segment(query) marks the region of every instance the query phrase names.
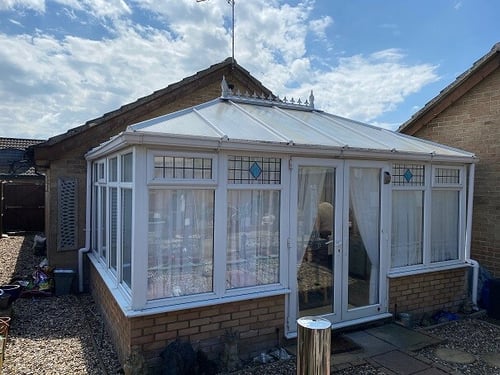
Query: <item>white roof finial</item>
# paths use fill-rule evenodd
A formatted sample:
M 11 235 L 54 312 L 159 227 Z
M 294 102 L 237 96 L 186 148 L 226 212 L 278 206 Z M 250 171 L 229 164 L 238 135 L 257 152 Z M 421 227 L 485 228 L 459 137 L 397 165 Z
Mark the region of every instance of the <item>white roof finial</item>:
M 221 96 L 222 98 L 226 98 L 231 95 L 231 90 L 226 80 L 224 74 L 222 79 L 221 86 Z
M 314 108 L 314 98 L 313 91 L 312 89 L 309 97 L 309 106 L 312 108 Z

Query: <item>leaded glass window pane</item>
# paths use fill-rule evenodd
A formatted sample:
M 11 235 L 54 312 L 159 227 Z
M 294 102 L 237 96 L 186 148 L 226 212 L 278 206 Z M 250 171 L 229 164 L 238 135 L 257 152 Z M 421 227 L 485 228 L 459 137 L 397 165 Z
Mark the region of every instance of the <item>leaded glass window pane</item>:
M 435 168 L 434 173 L 434 185 L 460 185 L 460 169 L 456 168 Z
M 404 164 L 394 164 L 392 170 L 392 177 L 391 181 L 393 186 L 424 186 L 425 182 L 424 174 L 425 170 L 424 165 L 418 164 L 402 163 Z
M 191 180 L 212 179 L 213 171 L 213 167 L 212 158 L 198 157 L 184 157 L 162 156 L 154 156 L 154 179 L 186 179 Z
M 281 184 L 281 159 L 279 158 L 246 156 L 230 156 L 228 160 L 228 183 L 233 184 Z

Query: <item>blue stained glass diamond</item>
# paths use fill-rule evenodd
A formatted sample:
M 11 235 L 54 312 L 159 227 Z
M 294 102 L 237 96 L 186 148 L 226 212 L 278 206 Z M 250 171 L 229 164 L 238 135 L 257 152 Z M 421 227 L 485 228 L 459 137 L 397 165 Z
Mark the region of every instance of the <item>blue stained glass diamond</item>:
M 413 175 L 411 171 L 409 170 L 411 169 L 407 169 L 404 174 L 403 176 L 407 182 L 410 182 L 411 178 L 412 180 Z
M 262 168 L 260 166 L 257 162 L 254 162 L 249 169 L 250 174 L 256 179 L 260 176 L 262 172 Z

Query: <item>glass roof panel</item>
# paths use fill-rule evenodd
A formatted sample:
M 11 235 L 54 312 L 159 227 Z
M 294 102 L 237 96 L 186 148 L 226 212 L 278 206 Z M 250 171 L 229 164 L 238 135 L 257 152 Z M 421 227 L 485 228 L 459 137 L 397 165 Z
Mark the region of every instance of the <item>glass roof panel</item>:
M 255 140 L 271 142 L 282 142 L 286 141 L 275 134 L 233 105 L 225 101 L 221 101 L 216 105 L 203 107 L 199 109 L 200 115 L 206 120 L 213 124 L 231 139 L 250 140 Z
M 226 136 L 231 140 L 238 140 L 254 142 L 281 143 L 292 141 L 298 145 L 314 145 L 330 147 L 347 147 L 361 150 L 390 152 L 394 151 L 452 156 L 472 156 L 473 154 L 428 141 L 409 136 L 319 111 L 294 109 L 274 103 L 260 104 L 219 99 L 191 108 L 133 125 L 129 127 L 129 131 L 141 131 L 193 137 L 220 138 Z
M 336 121 L 336 118 L 316 112 L 292 111 L 288 110 L 292 115 L 307 123 L 312 127 L 333 138 L 344 147 L 346 145 L 353 148 L 357 148 L 376 149 L 380 148 L 387 149 L 386 145 L 379 143 L 380 134 L 379 129 L 377 135 L 368 136 L 367 133 L 372 130 L 370 127 L 354 121 Z
M 134 130 L 159 133 L 172 134 L 191 136 L 201 136 L 221 138 L 221 135 L 194 112 L 190 111 L 180 116 L 164 116 L 144 122 L 132 127 Z
M 317 130 L 308 123 L 300 120 L 296 117 L 291 117 L 285 113 L 289 113 L 293 115 L 297 112 L 303 114 L 312 113 L 308 112 L 295 110 L 287 110 L 283 111 L 272 107 L 249 105 L 251 104 L 237 104 L 250 114 L 258 119 L 284 136 L 287 140 L 291 140 L 298 144 L 312 144 L 334 146 L 341 147 L 345 145 L 337 141 L 334 137 Z

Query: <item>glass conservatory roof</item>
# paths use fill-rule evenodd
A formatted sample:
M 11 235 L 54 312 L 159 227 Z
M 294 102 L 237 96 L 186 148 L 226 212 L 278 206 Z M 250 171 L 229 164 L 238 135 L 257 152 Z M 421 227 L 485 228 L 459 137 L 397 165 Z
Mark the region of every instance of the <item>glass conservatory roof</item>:
M 404 153 L 463 158 L 474 158 L 474 154 L 428 141 L 416 138 L 337 116 L 315 109 L 307 101 L 303 104 L 274 98 L 266 99 L 254 96 L 243 96 L 224 93 L 220 98 L 180 111 L 129 126 L 124 134 L 149 135 L 166 140 L 170 137 L 191 139 L 197 139 L 201 142 L 215 139 L 229 143 L 239 143 L 269 145 L 286 145 L 292 151 L 293 147 L 350 150 L 377 153 Z

